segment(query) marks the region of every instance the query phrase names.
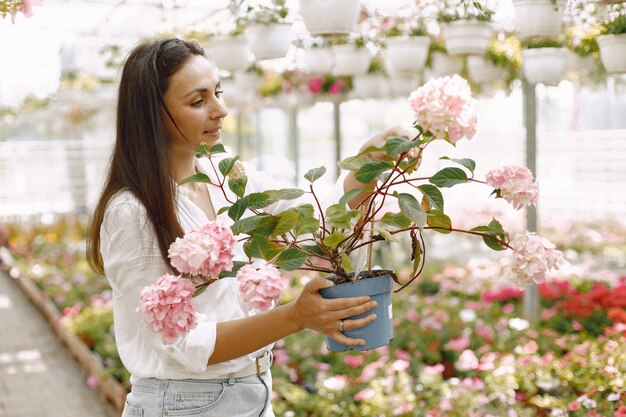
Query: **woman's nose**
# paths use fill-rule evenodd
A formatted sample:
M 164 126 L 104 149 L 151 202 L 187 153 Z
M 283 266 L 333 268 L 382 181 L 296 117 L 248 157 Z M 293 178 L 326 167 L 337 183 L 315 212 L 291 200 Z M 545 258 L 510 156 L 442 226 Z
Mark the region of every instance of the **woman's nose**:
M 217 100 L 216 105 L 212 108 L 211 113 L 210 115 L 212 119 L 219 119 L 224 118 L 228 115 L 228 111 L 223 101 L 219 100 Z

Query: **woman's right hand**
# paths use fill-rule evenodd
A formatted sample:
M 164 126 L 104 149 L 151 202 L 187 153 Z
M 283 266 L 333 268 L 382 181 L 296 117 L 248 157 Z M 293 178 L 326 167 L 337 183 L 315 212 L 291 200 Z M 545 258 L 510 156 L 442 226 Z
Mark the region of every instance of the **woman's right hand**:
M 372 313 L 362 318 L 346 320 L 346 318 L 367 312 L 376 307 L 377 303 L 366 296 L 335 299 L 325 299 L 319 294 L 319 290 L 333 285 L 332 281 L 319 277 L 308 282 L 296 300 L 290 304 L 291 312 L 290 316 L 299 329 L 310 329 L 332 338 L 338 342 L 348 346 L 360 346 L 365 344 L 364 339 L 355 339 L 345 336 L 341 330 L 341 321 L 343 321 L 343 330 L 351 330 L 366 326 L 376 319 L 376 315 Z

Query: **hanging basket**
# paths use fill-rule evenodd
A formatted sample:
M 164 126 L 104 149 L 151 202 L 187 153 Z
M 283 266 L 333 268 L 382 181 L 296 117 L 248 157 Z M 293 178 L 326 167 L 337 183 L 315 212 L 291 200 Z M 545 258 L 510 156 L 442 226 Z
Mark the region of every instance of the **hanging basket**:
M 431 56 L 431 67 L 426 80 L 432 77 L 436 77 L 449 76 L 460 73 L 462 69 L 462 63 L 442 52 L 433 52 Z
M 252 58 L 252 53 L 248 44 L 243 36 L 217 36 L 212 38 L 208 41 L 206 51 L 210 58 L 214 61 L 218 68 L 232 72 L 237 71 L 245 70 L 248 66 Z
M 307 71 L 312 74 L 327 74 L 331 72 L 333 65 L 333 53 L 331 47 L 321 47 L 319 48 L 313 48 L 305 50 L 304 60 Z
M 553 0 L 513 0 L 515 11 L 515 19 L 518 37 L 521 39 L 532 37 L 555 37 L 561 34 L 562 19 L 566 5 L 566 0 L 556 0 L 556 4 L 553 4 Z
M 400 75 L 394 76 L 389 79 L 389 86 L 390 94 L 395 97 L 407 97 L 422 84 L 420 78 L 419 74 L 412 74 L 406 73 Z
M 258 74 L 251 72 L 239 72 L 234 75 L 234 81 L 236 84 L 239 91 L 253 92 L 255 95 L 258 90 L 261 84 L 261 78 Z
M 388 91 L 388 85 L 386 77 L 382 74 L 378 73 L 376 74 L 368 74 L 356 76 L 353 79 L 353 84 L 352 97 L 357 98 L 365 99 L 372 98 L 380 98 L 386 96 Z
M 594 60 L 592 56 L 587 56 L 583 57 L 579 55 L 573 51 L 568 49 L 566 53 L 565 66 L 567 72 L 576 72 L 582 74 L 587 74 L 593 70 L 595 66 Z
M 469 56 L 467 59 L 467 68 L 470 78 L 475 82 L 479 84 L 502 80 L 506 77 L 506 70 L 481 56 Z
M 529 83 L 533 84 L 542 83 L 548 85 L 556 85 L 562 80 L 565 70 L 566 48 L 557 48 L 548 47 L 544 48 L 525 49 L 522 51 L 523 57 L 523 73 Z
M 450 23 L 444 26 L 442 33 L 443 38 L 447 52 L 452 55 L 483 55 L 487 49 L 489 41 L 493 33 L 493 29 L 489 23 L 475 20 L 467 20 L 463 19 L 450 22 Z
M 258 24 L 254 24 L 246 28 L 246 36 L 256 60 L 260 60 L 281 58 L 285 57 L 292 43 L 291 28 L 291 24 L 281 23 L 269 24 L 271 25 Z
M 416 36 L 412 37 L 406 36 L 401 36 L 397 37 L 391 37 L 386 40 L 387 45 L 384 54 L 385 66 L 390 73 L 395 75 L 405 73 L 415 73 L 423 69 L 428 55 L 428 51 L 431 40 L 426 36 Z
M 358 48 L 354 45 L 346 44 L 348 45 L 336 45 L 332 47 L 334 64 L 332 73 L 337 76 L 353 76 L 366 74 L 369 68 L 372 58 L 370 53 L 365 47 Z
M 599 45 L 601 61 L 608 73 L 626 73 L 626 34 L 620 34 L 618 35 L 602 35 L 597 38 L 598 45 Z
M 350 33 L 357 22 L 359 14 L 360 4 L 360 0 L 300 0 L 300 13 L 307 29 L 313 36 L 339 34 L 346 34 Z

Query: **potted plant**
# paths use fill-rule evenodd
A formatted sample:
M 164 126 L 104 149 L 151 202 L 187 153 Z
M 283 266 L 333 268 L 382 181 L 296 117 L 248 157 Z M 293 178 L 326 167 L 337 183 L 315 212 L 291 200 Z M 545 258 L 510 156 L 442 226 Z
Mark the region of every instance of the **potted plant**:
M 467 59 L 467 68 L 470 78 L 475 82 L 479 84 L 504 81 L 507 86 L 517 77 L 521 64 L 521 47 L 517 38 L 511 36 L 503 39 L 504 40 L 495 39 L 491 41 L 484 56 L 469 56 Z
M 344 76 L 336 76 L 329 74 L 324 74 L 322 75 L 315 75 L 309 79 L 307 83 L 308 91 L 319 101 L 326 100 L 334 102 L 341 102 L 352 89 L 352 77 Z
M 383 64 L 379 58 L 376 57 L 371 60 L 370 66 L 366 74 L 354 76 L 353 81 L 353 96 L 356 98 L 380 98 L 385 96 L 388 90 L 387 81 Z
M 426 32 L 421 25 L 409 22 L 408 19 L 404 19 L 396 18 L 391 27 L 383 33 L 384 37 L 384 58 L 386 67 L 391 74 L 396 75 L 406 73 L 415 73 L 423 69 L 425 65 L 431 40 Z
M 468 230 L 456 226 L 447 214 L 442 190 L 474 184 L 493 196 L 510 202 L 516 210 L 536 202 L 538 189 L 528 168 L 504 167 L 488 171 L 484 181 L 475 177 L 476 165 L 472 159 L 441 157 L 448 166 L 433 173 L 421 171 L 420 164 L 429 146 L 436 142 L 447 142 L 453 146 L 460 140 L 473 137 L 476 132 L 476 105 L 467 82 L 458 76 L 431 80 L 411 94 L 409 102 L 415 114 L 415 137 L 390 137 L 382 147 L 370 146 L 338 164 L 363 186 L 347 192 L 334 204 L 322 208 L 316 189 L 316 181 L 326 173 L 324 166 L 310 170 L 304 176 L 309 183 L 306 189 L 291 188 L 248 193 L 246 172 L 238 157 L 223 156 L 224 148 L 221 144 L 211 147 L 201 146 L 197 154 L 208 157 L 216 172 L 209 177 L 201 172 L 181 182 L 204 182 L 221 189 L 228 203 L 218 211 L 229 215 L 230 228 L 217 222 L 207 224 L 202 230 L 190 232 L 172 244 L 170 258 L 174 267 L 183 274 L 188 273 L 199 280 L 197 291 L 201 291 L 216 278 L 235 275 L 241 291 L 245 293 L 244 306 L 255 300 L 257 309 L 266 310 L 281 292 L 276 286 L 281 276 L 273 265 L 284 270 L 304 270 L 324 272 L 335 284 L 321 294 L 332 298 L 331 293 L 344 288 L 349 296 L 368 293 L 360 286 L 373 287 L 371 297 L 379 298 L 375 321 L 363 328 L 343 332 L 369 341 L 357 349 L 365 350 L 389 343 L 393 337 L 391 323 L 392 310 L 390 291 L 397 278 L 392 271 L 372 269 L 370 254 L 374 245 L 406 236 L 410 242 L 406 247 L 406 260 L 412 264 L 411 278 L 399 285 L 398 292 L 419 277 L 428 254 L 424 233 L 436 232 L 443 234 L 460 233 L 480 237 L 488 247 L 497 251 L 512 249 L 513 253 L 509 274 L 521 285 L 541 281 L 546 271 L 559 266 L 562 256 L 551 243 L 532 233 L 520 233 L 512 239 L 496 219 Z M 230 261 L 226 255 L 237 239 L 244 242 L 243 249 L 250 261 L 258 257 L 268 263 L 258 267 Z M 151 300 L 144 310 L 153 305 L 159 307 L 155 312 L 163 313 L 163 307 L 150 297 L 158 292 L 158 285 L 149 291 L 141 291 Z M 203 243 L 209 238 L 210 253 L 204 259 L 198 257 L 197 245 Z M 330 350 L 341 351 L 349 348 L 329 340 Z M 287 209 L 275 207 L 274 202 L 295 200 Z M 187 248 L 193 251 L 194 266 L 186 262 Z M 193 325 L 193 308 L 189 308 L 189 325 Z M 397 202 L 396 209 L 389 209 L 388 201 Z M 176 304 L 177 313 L 188 308 Z M 212 255 L 219 251 L 219 263 Z M 185 318 L 176 315 L 177 324 Z M 188 285 L 184 297 L 190 297 Z M 184 334 L 186 327 L 175 331 Z M 188 281 L 179 277 L 176 282 Z M 203 270 L 202 276 L 194 275 Z
M 442 37 L 446 48 L 449 54 L 454 55 L 483 55 L 487 48 L 490 39 L 493 33 L 493 29 L 491 25 L 493 11 L 479 6 L 479 3 L 475 2 L 459 1 L 458 3 L 450 5 L 443 10 L 438 19 L 441 24 Z
M 326 35 L 346 35 L 350 33 L 357 22 L 359 16 L 360 4 L 360 0 L 299 0 L 300 13 L 307 29 L 313 36 Z
M 439 41 L 432 41 L 429 47 L 429 52 L 426 64 L 425 78 L 448 76 L 460 73 L 462 69 L 462 63 L 459 59 L 452 57 L 448 54 L 443 42 Z
M 330 42 L 323 38 L 314 38 L 307 43 L 303 45 L 304 49 L 304 61 L 305 67 L 310 74 L 324 74 L 332 72 L 333 62 L 333 54 Z
M 626 9 L 622 6 L 614 9 L 610 15 L 609 19 L 602 23 L 603 28 L 602 35 L 598 37 L 597 41 L 599 46 L 601 60 L 608 73 L 622 73 L 626 72 Z
M 360 35 L 352 35 L 354 36 L 338 38 L 333 41 L 332 47 L 334 63 L 332 73 L 337 76 L 353 76 L 366 74 L 369 68 L 372 58 L 371 54 L 366 46 L 366 40 L 364 36 Z
M 602 33 L 602 26 L 598 24 L 593 24 L 586 27 L 580 26 L 572 26 L 566 29 L 565 34 L 565 43 L 568 48 L 566 58 L 566 70 L 578 72 L 583 74 L 587 74 L 597 68 L 596 62 L 599 56 L 599 46 L 597 40 L 598 36 Z
M 273 0 L 270 6 L 257 4 L 248 6 L 244 20 L 246 29 L 245 30 L 246 38 L 257 61 L 258 60 L 273 59 L 285 57 L 292 43 L 291 27 L 291 23 L 288 23 L 287 18 L 289 12 L 286 4 L 286 0 Z
M 257 92 L 260 87 L 262 78 L 264 74 L 263 68 L 256 62 L 252 62 L 246 69 L 245 71 L 239 71 L 234 74 L 234 81 L 237 83 L 239 91 L 243 91 L 250 92 L 254 94 Z
M 565 0 L 513 0 L 513 4 L 515 9 L 515 19 L 518 36 L 522 39 L 533 37 L 553 37 L 558 36 L 561 32 L 562 20 L 567 1 Z
M 565 70 L 565 63 L 566 49 L 563 42 L 560 38 L 548 37 L 537 37 L 525 39 L 522 43 L 523 49 L 522 53 L 523 59 L 523 72 L 528 82 L 532 84 L 541 83 L 549 85 L 557 85 L 561 80 Z
M 227 34 L 209 34 L 206 39 L 201 45 L 205 48 L 205 52 L 210 59 L 215 63 L 218 68 L 231 72 L 239 71 L 243 71 L 249 66 L 252 59 L 252 52 L 243 33 L 243 27 L 238 25 Z

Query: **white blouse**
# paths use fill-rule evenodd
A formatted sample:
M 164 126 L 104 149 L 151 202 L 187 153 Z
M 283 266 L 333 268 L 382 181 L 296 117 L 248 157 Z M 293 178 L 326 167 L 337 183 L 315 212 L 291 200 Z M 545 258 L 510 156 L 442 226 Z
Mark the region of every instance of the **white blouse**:
M 217 323 L 243 318 L 247 315 L 239 304 L 237 283 L 234 278 L 224 278 L 213 283 L 201 294 L 192 300 L 198 314 L 198 325 L 172 345 L 163 345 L 160 335 L 150 331 L 142 321 L 141 313 L 137 311 L 141 289 L 152 284 L 165 273 L 172 273 L 170 266 L 162 259 L 153 228 L 149 221 L 144 207 L 130 191 L 121 191 L 112 198 L 107 206 L 100 234 L 101 240 L 101 251 L 107 278 L 112 288 L 115 336 L 120 358 L 132 376 L 131 382 L 136 378 L 183 379 L 208 379 L 221 378 L 244 369 L 261 351 L 253 352 L 246 356 L 208 366 L 207 363 L 215 348 Z M 205 213 L 188 198 L 184 187 L 178 187 L 176 199 L 179 220 L 185 232 L 201 227 L 209 221 Z M 280 184 L 255 169 L 249 164 L 244 164 L 248 178 L 246 193 L 289 187 Z M 307 193 L 299 199 L 290 201 L 281 201 L 265 210 L 276 213 L 292 206 L 308 203 L 311 196 Z M 323 207 L 338 201 L 343 194 L 343 175 L 323 200 Z M 211 185 L 207 185 L 215 211 L 229 204 L 220 189 Z M 198 168 L 216 182 L 215 173 L 207 158 L 197 159 Z M 235 259 L 247 261 L 241 245 L 237 244 Z M 217 217 L 229 226 L 234 222 L 224 213 Z M 235 202 L 236 196 L 227 189 L 230 200 Z

